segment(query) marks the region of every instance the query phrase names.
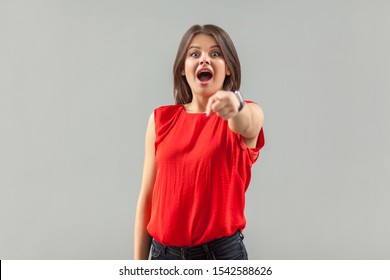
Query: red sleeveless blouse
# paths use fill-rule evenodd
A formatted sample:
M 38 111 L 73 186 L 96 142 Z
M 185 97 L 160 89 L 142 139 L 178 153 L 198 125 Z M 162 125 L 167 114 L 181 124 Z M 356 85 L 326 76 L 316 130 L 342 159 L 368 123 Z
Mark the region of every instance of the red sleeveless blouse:
M 251 180 L 251 166 L 258 159 L 260 149 L 264 146 L 263 129 L 259 133 L 258 140 L 255 148 L 247 148 L 240 134 L 232 132 L 228 126 L 228 122 L 219 117 L 214 112 L 209 118 L 203 113 L 190 114 L 186 112 L 183 105 L 162 106 L 154 110 L 156 139 L 155 144 L 156 177 L 153 191 L 151 216 L 147 229 L 151 236 L 164 245 L 182 247 L 198 245 L 219 238 L 230 235 L 239 230 L 245 229 L 246 221 L 244 214 L 245 200 L 245 193 Z

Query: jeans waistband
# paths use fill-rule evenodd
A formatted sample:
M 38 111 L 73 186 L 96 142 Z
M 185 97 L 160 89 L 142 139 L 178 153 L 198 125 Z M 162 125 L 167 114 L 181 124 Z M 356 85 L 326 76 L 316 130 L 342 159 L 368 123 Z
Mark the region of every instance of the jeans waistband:
M 153 239 L 152 241 L 154 245 L 154 246 L 158 245 L 161 249 L 161 250 L 165 252 L 170 251 L 171 253 L 175 253 L 179 254 L 183 256 L 190 254 L 193 255 L 202 254 L 206 252 L 207 253 L 214 248 L 218 246 L 219 246 L 219 244 L 240 238 L 243 239 L 244 237 L 242 233 L 238 229 L 233 235 L 220 238 L 206 243 L 194 246 L 185 247 L 167 246 L 164 245 L 158 242 L 157 240 Z

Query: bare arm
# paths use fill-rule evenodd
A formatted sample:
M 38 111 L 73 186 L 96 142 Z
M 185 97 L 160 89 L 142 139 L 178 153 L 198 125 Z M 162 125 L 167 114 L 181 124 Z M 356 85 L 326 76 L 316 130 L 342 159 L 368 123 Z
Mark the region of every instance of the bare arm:
M 209 98 L 206 111 L 208 115 L 213 111 L 217 113 L 219 116 L 228 121 L 228 125 L 231 130 L 242 135 L 247 146 L 250 147 L 255 147 L 258 135 L 263 125 L 264 119 L 264 115 L 260 106 L 254 103 L 246 103 L 242 110 L 238 113 L 239 101 L 233 92 L 226 91 L 219 91 Z
M 147 231 L 146 227 L 150 219 L 151 212 L 152 196 L 156 173 L 155 162 L 155 150 L 154 146 L 155 138 L 155 130 L 154 115 L 153 112 L 150 116 L 146 133 L 145 142 L 145 152 L 143 173 L 141 189 L 138 200 L 136 213 L 134 235 L 134 259 L 139 260 L 144 259 L 148 259 L 152 238 Z
M 262 110 L 259 105 L 252 103 L 247 103 L 243 108 L 237 115 L 230 119 L 228 121 L 229 128 L 233 131 L 242 135 L 244 139 L 244 141 L 248 147 L 255 147 L 257 141 L 258 135 L 263 125 L 264 119 L 264 115 Z

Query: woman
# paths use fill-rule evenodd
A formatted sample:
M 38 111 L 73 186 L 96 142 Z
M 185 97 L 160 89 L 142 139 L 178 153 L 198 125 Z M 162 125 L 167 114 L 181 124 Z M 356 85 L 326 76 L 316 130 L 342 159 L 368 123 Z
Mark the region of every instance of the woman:
M 134 243 L 134 259 L 147 259 L 152 244 L 152 259 L 248 259 L 242 233 L 246 223 L 244 213 L 245 193 L 250 181 L 252 164 L 258 159 L 260 149 L 264 146 L 262 109 L 255 103 L 248 101 L 244 102 L 239 91 L 241 76 L 240 64 L 236 50 L 228 34 L 216 25 L 194 25 L 184 35 L 180 43 L 174 66 L 174 84 L 176 105 L 158 107 L 150 116 L 145 139 L 145 157 L 142 184 L 137 206 Z

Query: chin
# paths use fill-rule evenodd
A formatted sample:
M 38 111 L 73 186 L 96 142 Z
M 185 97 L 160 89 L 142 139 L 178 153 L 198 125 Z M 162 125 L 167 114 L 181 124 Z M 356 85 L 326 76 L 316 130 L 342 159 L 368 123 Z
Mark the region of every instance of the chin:
M 218 90 L 206 88 L 203 88 L 193 91 L 193 94 L 197 94 L 203 96 L 209 97 L 216 93 Z
M 218 91 L 224 89 L 221 87 L 210 86 L 204 87 L 200 87 L 198 86 L 194 89 L 196 90 L 192 90 L 194 94 L 198 93 L 197 94 L 210 96 L 214 94 Z

